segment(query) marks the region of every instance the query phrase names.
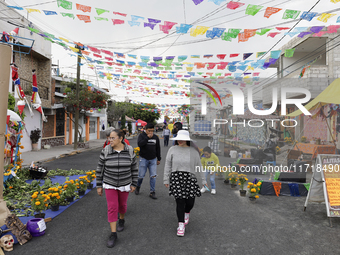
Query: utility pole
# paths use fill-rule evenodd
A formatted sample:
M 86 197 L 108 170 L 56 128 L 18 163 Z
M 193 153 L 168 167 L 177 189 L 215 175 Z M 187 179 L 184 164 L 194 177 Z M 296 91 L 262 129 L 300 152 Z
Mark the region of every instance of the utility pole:
M 78 134 L 79 116 L 79 95 L 80 77 L 80 72 L 81 56 L 81 52 L 82 48 L 78 45 L 76 45 L 75 48 L 77 48 L 79 53 L 77 59 L 77 72 L 76 91 L 76 99 L 75 120 L 74 139 L 74 149 L 76 150 L 78 147 Z

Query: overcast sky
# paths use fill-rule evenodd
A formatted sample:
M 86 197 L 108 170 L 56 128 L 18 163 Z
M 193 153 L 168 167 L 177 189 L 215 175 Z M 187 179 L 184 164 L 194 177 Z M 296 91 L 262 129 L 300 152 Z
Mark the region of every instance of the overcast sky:
M 74 7 L 69 11 L 57 6 L 57 1 L 50 0 L 4 0 L 9 5 L 21 6 L 43 10 L 56 11 L 58 16 L 48 16 L 42 13 L 30 13 L 28 18 L 46 32 L 88 45 L 117 52 L 148 56 L 160 56 L 201 55 L 201 59 L 192 59 L 188 58 L 187 62 L 219 62 L 218 58 L 202 59 L 204 54 L 223 54 L 257 52 L 268 50 L 283 37 L 283 33 L 273 38 L 265 36 L 257 36 L 250 38 L 248 42 L 238 43 L 236 39 L 231 42 L 224 41 L 219 38 L 202 42 L 194 43 L 207 37 L 204 34 L 193 37 L 188 34 L 181 35 L 175 34 L 162 39 L 167 35 L 160 31 L 158 24 L 153 30 L 139 26 L 130 27 L 127 23 L 113 26 L 111 19 L 118 19 L 131 20 L 130 15 L 135 15 L 147 18 L 151 18 L 167 21 L 190 24 L 199 19 L 206 18 L 195 25 L 223 28 L 233 28 L 248 29 L 271 27 L 288 20 L 283 20 L 282 16 L 285 9 L 307 11 L 318 1 L 310 0 L 240 0 L 246 5 L 236 10 L 232 10 L 222 7 L 231 0 L 224 1 L 219 6 L 208 0 L 204 0 L 200 5 L 195 5 L 192 0 L 100 0 L 94 1 L 87 0 L 71 1 Z M 53 44 L 52 51 L 53 64 L 59 63 L 62 73 L 76 72 L 76 58 L 69 57 L 68 52 L 59 46 Z M 340 3 L 336 4 L 332 3 L 328 0 L 321 0 L 311 11 L 321 13 L 340 8 Z M 312 22 L 302 21 L 296 27 L 331 25 L 336 24 L 337 15 L 325 23 L 318 21 L 314 18 Z M 85 23 L 77 18 L 73 19 L 61 16 L 59 12 L 87 15 L 91 16 L 92 23 Z M 264 6 L 263 10 L 254 16 L 245 15 L 245 10 L 248 4 L 255 4 Z M 273 15 L 268 19 L 263 16 L 266 7 L 275 7 L 284 9 L 278 13 Z M 108 9 L 111 13 L 104 13 L 99 17 L 106 17 L 110 21 L 98 21 L 93 18 L 98 16 L 94 8 Z M 76 3 L 93 7 L 91 13 L 84 13 L 75 8 Z M 174 103 L 174 100 L 157 99 L 149 99 L 141 98 L 141 101 L 164 103 Z M 95 74 L 93 70 L 83 66 L 81 72 L 90 76 Z M 278 49 L 291 38 L 287 35 L 273 50 Z M 108 82 L 98 78 L 100 87 L 109 87 Z M 262 77 L 269 75 L 270 71 L 258 70 Z M 126 18 L 112 14 L 118 12 L 127 14 Z M 292 27 L 297 21 L 279 26 Z M 241 54 L 239 58 L 235 59 L 226 58 L 225 61 L 241 60 Z M 188 42 L 188 44 L 176 46 L 176 43 Z M 178 104 L 189 100 L 175 100 Z M 146 49 L 145 44 L 156 48 Z M 124 95 L 123 91 L 115 91 L 119 94 Z M 27 17 L 27 11 L 20 12 Z M 248 59 L 256 59 L 255 54 Z M 212 15 L 215 10 L 220 10 L 216 14 Z M 331 12 L 338 15 L 340 12 Z

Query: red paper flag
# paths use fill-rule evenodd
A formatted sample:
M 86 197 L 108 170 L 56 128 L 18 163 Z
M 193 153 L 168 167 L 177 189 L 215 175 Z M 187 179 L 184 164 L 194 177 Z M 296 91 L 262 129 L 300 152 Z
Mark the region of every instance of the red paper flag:
M 226 54 L 219 54 L 215 56 L 218 56 L 216 57 L 222 60 L 226 57 Z
M 104 50 L 102 49 L 101 51 L 106 54 L 112 56 L 113 56 L 113 53 L 110 51 Z
M 236 57 L 240 55 L 237 53 L 235 54 L 230 54 L 230 58 Z
M 268 32 L 267 37 L 272 37 L 273 38 L 277 35 L 281 33 L 279 32 L 271 32 L 273 33 L 269 33 Z
M 265 12 L 264 17 L 269 18 L 271 15 L 276 13 L 282 10 L 281 8 L 267 7 Z
M 117 12 L 113 12 L 113 14 L 122 16 L 126 17 L 128 15 L 126 14 L 125 14 Z
M 102 58 L 102 56 L 97 54 L 93 54 L 94 57 Z
M 289 27 L 277 27 L 275 28 L 280 31 L 283 30 L 287 30 L 291 28 Z

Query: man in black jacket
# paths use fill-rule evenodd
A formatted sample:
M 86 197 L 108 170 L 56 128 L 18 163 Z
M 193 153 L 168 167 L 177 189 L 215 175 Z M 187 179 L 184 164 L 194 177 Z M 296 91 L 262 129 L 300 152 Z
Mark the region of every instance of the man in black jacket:
M 145 128 L 145 131 L 141 133 L 138 137 L 138 146 L 140 147 L 140 151 L 139 156 L 140 156 L 139 165 L 139 173 L 137 185 L 135 193 L 137 196 L 140 192 L 140 188 L 148 168 L 149 168 L 150 178 L 150 197 L 154 199 L 158 199 L 155 195 L 155 187 L 157 172 L 157 167 L 160 163 L 161 157 L 160 144 L 158 136 L 154 134 L 154 126 L 152 123 L 148 123 Z

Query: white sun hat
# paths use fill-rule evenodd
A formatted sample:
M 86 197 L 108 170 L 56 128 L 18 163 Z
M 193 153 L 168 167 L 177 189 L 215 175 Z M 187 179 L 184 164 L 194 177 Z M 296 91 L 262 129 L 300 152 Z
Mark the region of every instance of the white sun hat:
M 170 138 L 170 140 L 174 140 L 189 141 L 193 141 L 190 137 L 189 132 L 186 130 L 179 130 L 176 137 L 172 138 Z

